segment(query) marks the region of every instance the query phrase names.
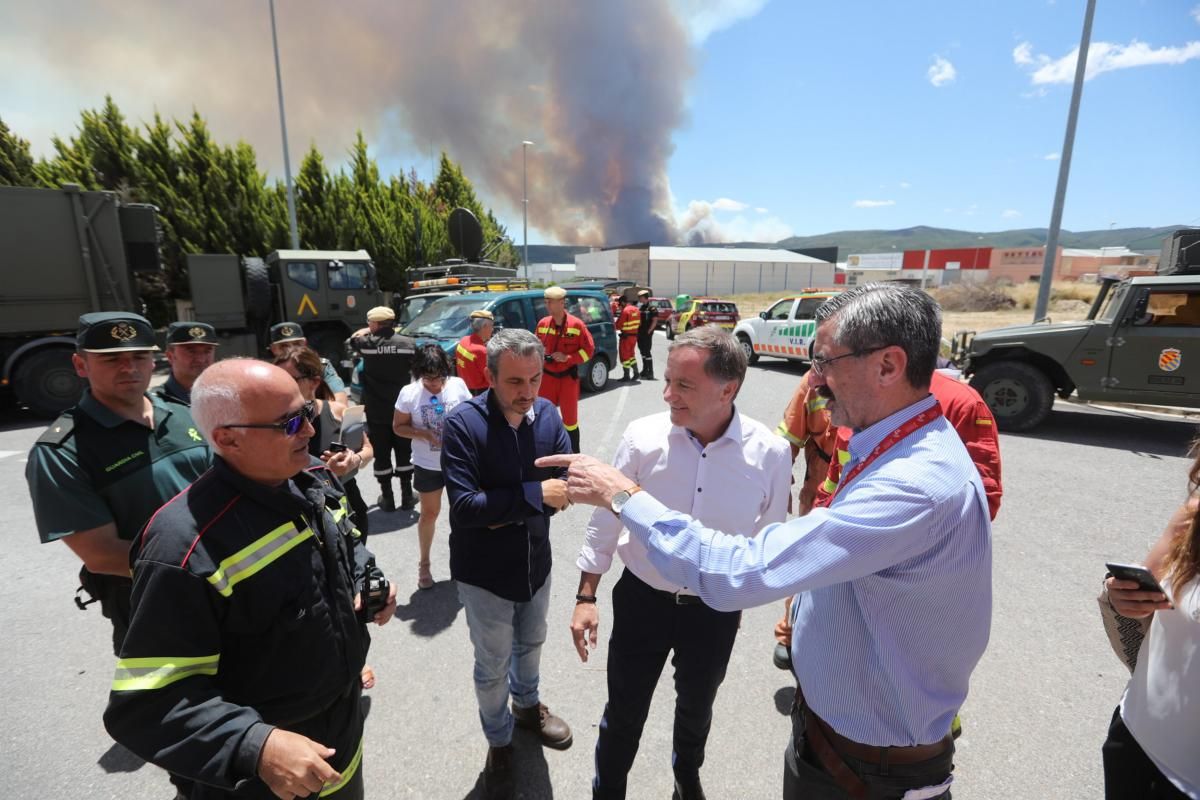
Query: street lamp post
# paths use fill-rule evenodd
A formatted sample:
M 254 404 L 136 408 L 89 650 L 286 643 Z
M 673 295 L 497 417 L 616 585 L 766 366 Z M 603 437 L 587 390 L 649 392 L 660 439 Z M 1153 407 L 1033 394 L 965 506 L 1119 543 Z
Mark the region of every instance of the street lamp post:
M 274 0 L 269 0 L 273 44 L 281 127 L 286 187 L 286 192 L 291 244 L 293 249 L 299 249 L 299 241 L 293 182 L 291 174 L 282 85 L 278 43 L 277 38 L 274 5 Z
M 525 271 L 525 278 L 528 282 L 529 276 L 528 233 L 527 219 L 528 213 L 527 180 L 527 147 L 535 145 L 533 141 L 522 140 L 523 168 L 523 261 Z

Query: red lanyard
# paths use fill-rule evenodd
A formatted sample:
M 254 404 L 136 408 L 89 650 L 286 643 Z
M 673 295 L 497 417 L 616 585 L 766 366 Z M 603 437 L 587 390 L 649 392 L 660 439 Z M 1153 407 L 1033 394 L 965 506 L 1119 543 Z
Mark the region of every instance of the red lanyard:
M 847 473 L 842 475 L 835 489 L 824 501 L 816 504 L 820 507 L 828 507 L 839 492 L 877 459 L 895 445 L 919 429 L 943 416 L 943 410 L 937 400 L 932 407 L 922 411 L 907 420 L 884 438 L 862 461 L 858 463 Z

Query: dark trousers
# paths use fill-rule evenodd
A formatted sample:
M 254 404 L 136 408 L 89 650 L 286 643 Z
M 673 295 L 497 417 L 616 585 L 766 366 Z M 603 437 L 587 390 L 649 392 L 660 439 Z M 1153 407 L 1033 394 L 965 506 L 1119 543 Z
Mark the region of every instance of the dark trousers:
M 911 764 L 899 764 L 873 763 L 847 756 L 841 757 L 845 764 L 867 787 L 869 800 L 899 800 L 908 790 L 937 785 L 947 780 L 953 769 L 953 746 L 946 753 L 922 762 Z M 850 796 L 825 770 L 806 737 L 804 712 L 798 707 L 792 710 L 793 736 L 786 749 L 782 797 L 786 800 L 847 800 Z M 947 790 L 935 800 L 951 800 L 951 791 Z
M 375 476 L 382 483 L 389 482 L 393 475 L 398 476 L 411 481 L 412 470 L 411 461 L 411 439 L 396 435 L 393 430 L 390 422 L 367 422 L 368 434 L 374 451 L 373 472 Z
M 1133 737 L 1121 718 L 1119 706 L 1114 712 L 1107 739 L 1102 748 L 1106 800 L 1185 800 L 1187 796 L 1166 778 Z
M 364 543 L 368 532 L 368 508 L 359 488 L 355 477 L 343 482 L 346 498 L 351 510 L 350 515 L 355 526 L 362 535 Z
M 644 361 L 652 359 L 653 330 L 644 333 L 639 332 L 637 339 L 638 348 L 641 356 Z
M 608 699 L 601 722 L 595 754 L 596 774 L 593 783 L 594 798 L 625 798 L 627 775 L 633 763 L 656 685 L 669 653 L 673 651 L 672 664 L 675 669 L 676 700 L 672 763 L 675 776 L 683 783 L 695 782 L 704 760 L 706 742 L 711 724 L 713 703 L 723 678 L 740 622 L 740 612 L 718 612 L 703 604 L 677 605 L 673 599 L 651 588 L 626 569 L 613 589 L 613 628 L 608 651 Z

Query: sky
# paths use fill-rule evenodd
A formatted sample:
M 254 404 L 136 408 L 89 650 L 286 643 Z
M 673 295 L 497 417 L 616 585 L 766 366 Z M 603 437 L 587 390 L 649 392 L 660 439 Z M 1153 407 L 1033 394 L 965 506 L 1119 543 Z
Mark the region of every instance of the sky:
M 683 241 L 764 241 L 843 230 L 930 226 L 982 231 L 1048 226 L 1085 6 L 1084 0 L 914 0 L 905 3 L 775 0 L 620 0 L 588 7 L 545 0 L 421 0 L 322 5 L 320 0 L 276 0 L 292 162 L 314 141 L 334 166 L 362 128 L 383 171 L 414 169 L 427 178 L 441 149 L 459 161 L 518 245 L 521 241 L 522 154 L 528 157 L 530 243 L 618 244 L 621 236 L 668 236 Z M 71 135 L 82 107 L 99 107 L 108 92 L 134 123 L 147 120 L 156 109 L 181 118 L 195 108 L 207 117 L 219 141 L 249 140 L 272 177 L 283 173 L 266 1 L 220 0 L 195 5 L 144 0 L 94 0 L 83 6 L 68 0 L 0 1 L 0 117 L 41 154 L 49 153 L 51 134 Z M 1200 101 L 1200 0 L 1098 0 L 1062 226 L 1070 231 L 1200 223 Z

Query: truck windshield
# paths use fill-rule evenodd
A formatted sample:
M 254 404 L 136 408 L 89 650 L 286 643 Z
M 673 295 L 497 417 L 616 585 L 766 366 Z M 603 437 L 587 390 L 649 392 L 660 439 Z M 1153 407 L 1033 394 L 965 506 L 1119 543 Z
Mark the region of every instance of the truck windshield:
M 428 305 L 403 329 L 402 333 L 407 336 L 433 338 L 458 338 L 470 332 L 470 312 L 482 308 L 486 302 L 477 296 L 460 296 L 443 298 Z
M 1127 292 L 1129 287 L 1129 283 L 1121 283 L 1111 289 L 1102 308 L 1096 317 L 1096 321 L 1107 322 L 1113 322 L 1124 301 L 1124 296 Z

